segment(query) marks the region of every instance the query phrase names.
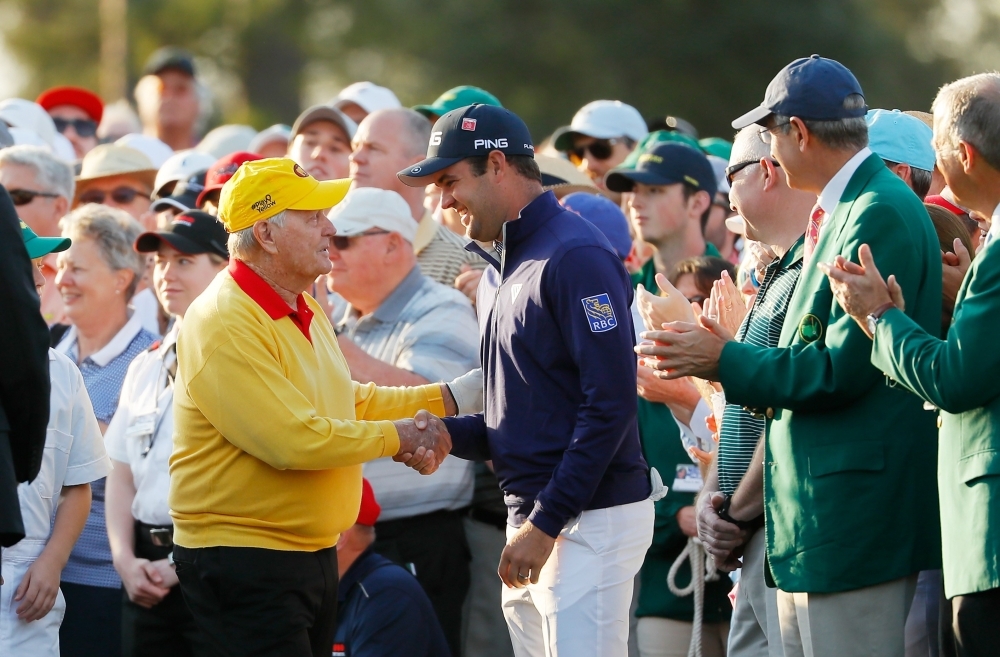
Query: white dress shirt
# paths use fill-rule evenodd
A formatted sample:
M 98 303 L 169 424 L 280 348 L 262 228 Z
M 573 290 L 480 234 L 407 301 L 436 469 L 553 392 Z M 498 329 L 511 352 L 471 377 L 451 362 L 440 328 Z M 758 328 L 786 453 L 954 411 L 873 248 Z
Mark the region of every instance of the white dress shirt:
M 173 386 L 168 374 L 172 363 L 176 363 L 176 342 L 179 328 L 176 324 L 165 337 L 157 349 L 146 351 L 135 358 L 130 365 L 123 384 L 118 409 L 105 434 L 105 441 L 110 459 L 129 465 L 136 491 L 131 508 L 134 518 L 146 524 L 165 526 L 172 525 L 168 502 L 169 484 L 169 459 L 172 452 L 173 416 L 172 408 Z
M 842 167 L 830 180 L 824 188 L 818 198 L 818 203 L 828 217 L 832 215 L 842 197 L 851 178 L 864 160 L 868 158 L 873 152 L 866 146 L 845 163 Z

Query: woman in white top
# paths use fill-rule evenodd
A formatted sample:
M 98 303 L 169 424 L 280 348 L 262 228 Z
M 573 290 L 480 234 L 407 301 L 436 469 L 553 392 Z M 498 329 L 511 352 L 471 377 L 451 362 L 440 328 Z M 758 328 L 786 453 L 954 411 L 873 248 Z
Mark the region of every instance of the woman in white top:
M 196 655 L 206 648 L 182 597 L 172 565 L 172 524 L 167 499 L 169 488 L 168 461 L 172 451 L 173 420 L 172 416 L 173 382 L 176 372 L 176 341 L 186 309 L 227 264 L 226 231 L 215 218 L 203 212 L 191 211 L 175 216 L 168 231 L 140 235 L 134 247 L 141 253 L 155 253 L 153 279 L 155 292 L 164 309 L 175 318 L 165 338 L 133 361 L 124 381 L 118 409 L 104 438 L 115 468 L 107 480 L 107 525 L 114 565 L 121 578 L 127 595 L 122 601 L 122 654 L 146 657 Z

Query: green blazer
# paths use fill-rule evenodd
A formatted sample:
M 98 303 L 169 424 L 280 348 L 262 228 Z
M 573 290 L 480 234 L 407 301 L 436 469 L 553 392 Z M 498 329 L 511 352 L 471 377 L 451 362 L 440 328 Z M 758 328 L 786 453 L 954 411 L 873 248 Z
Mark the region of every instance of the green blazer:
M 947 339 L 942 342 L 898 310 L 890 310 L 878 325 L 871 363 L 924 399 L 942 409 L 939 440 L 938 481 L 940 496 L 945 590 L 948 598 L 1000 587 L 1000 345 L 996 339 L 1000 321 L 1000 246 L 992 243 L 977 255 L 960 289 Z M 904 286 L 904 296 L 908 305 L 910 296 Z
M 789 306 L 777 349 L 768 349 L 731 341 L 724 347 L 720 362 L 720 377 L 729 401 L 761 410 L 769 419 L 766 437 L 764 485 L 768 575 L 783 591 L 823 593 L 859 589 L 940 566 L 940 538 L 936 475 L 936 429 L 934 415 L 924 410 L 920 399 L 892 383 L 871 364 L 871 340 L 833 298 L 828 279 L 814 264 L 832 261 L 838 253 L 857 263 L 858 246 L 869 243 L 882 276 L 894 274 L 907 293 L 907 314 L 924 330 L 939 330 L 942 298 L 940 251 L 933 226 L 919 198 L 873 154 L 856 170 L 832 216 L 827 217 L 811 260 L 805 266 Z

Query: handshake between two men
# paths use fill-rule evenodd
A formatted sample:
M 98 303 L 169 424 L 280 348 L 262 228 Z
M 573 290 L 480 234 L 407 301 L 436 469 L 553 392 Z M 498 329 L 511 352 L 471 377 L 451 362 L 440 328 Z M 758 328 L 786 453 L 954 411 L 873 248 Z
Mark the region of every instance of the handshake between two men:
M 413 419 L 401 420 L 394 423 L 398 433 L 400 446 L 396 455 L 392 457 L 394 461 L 403 463 L 424 475 L 433 474 L 439 467 L 452 448 L 451 437 L 444 423 L 440 418 L 425 410 L 420 410 Z

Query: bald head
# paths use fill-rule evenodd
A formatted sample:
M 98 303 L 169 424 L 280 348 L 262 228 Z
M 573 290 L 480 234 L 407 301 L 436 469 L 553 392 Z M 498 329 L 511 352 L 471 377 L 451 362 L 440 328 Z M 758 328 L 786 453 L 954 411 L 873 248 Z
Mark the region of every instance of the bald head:
M 749 161 L 757 161 L 770 157 L 770 146 L 762 141 L 759 136 L 759 131 L 763 128 L 755 123 L 739 131 L 735 137 L 729 164 L 733 165 Z
M 412 188 L 403 184 L 396 176 L 397 172 L 408 168 L 424 158 L 429 140 L 431 127 L 425 117 L 412 110 L 404 108 L 396 108 L 377 111 L 367 116 L 360 124 L 353 140 L 353 151 L 350 157 L 350 173 L 356 187 L 372 187 L 398 192 L 408 203 L 415 219 L 419 220 L 423 214 L 423 188 Z

